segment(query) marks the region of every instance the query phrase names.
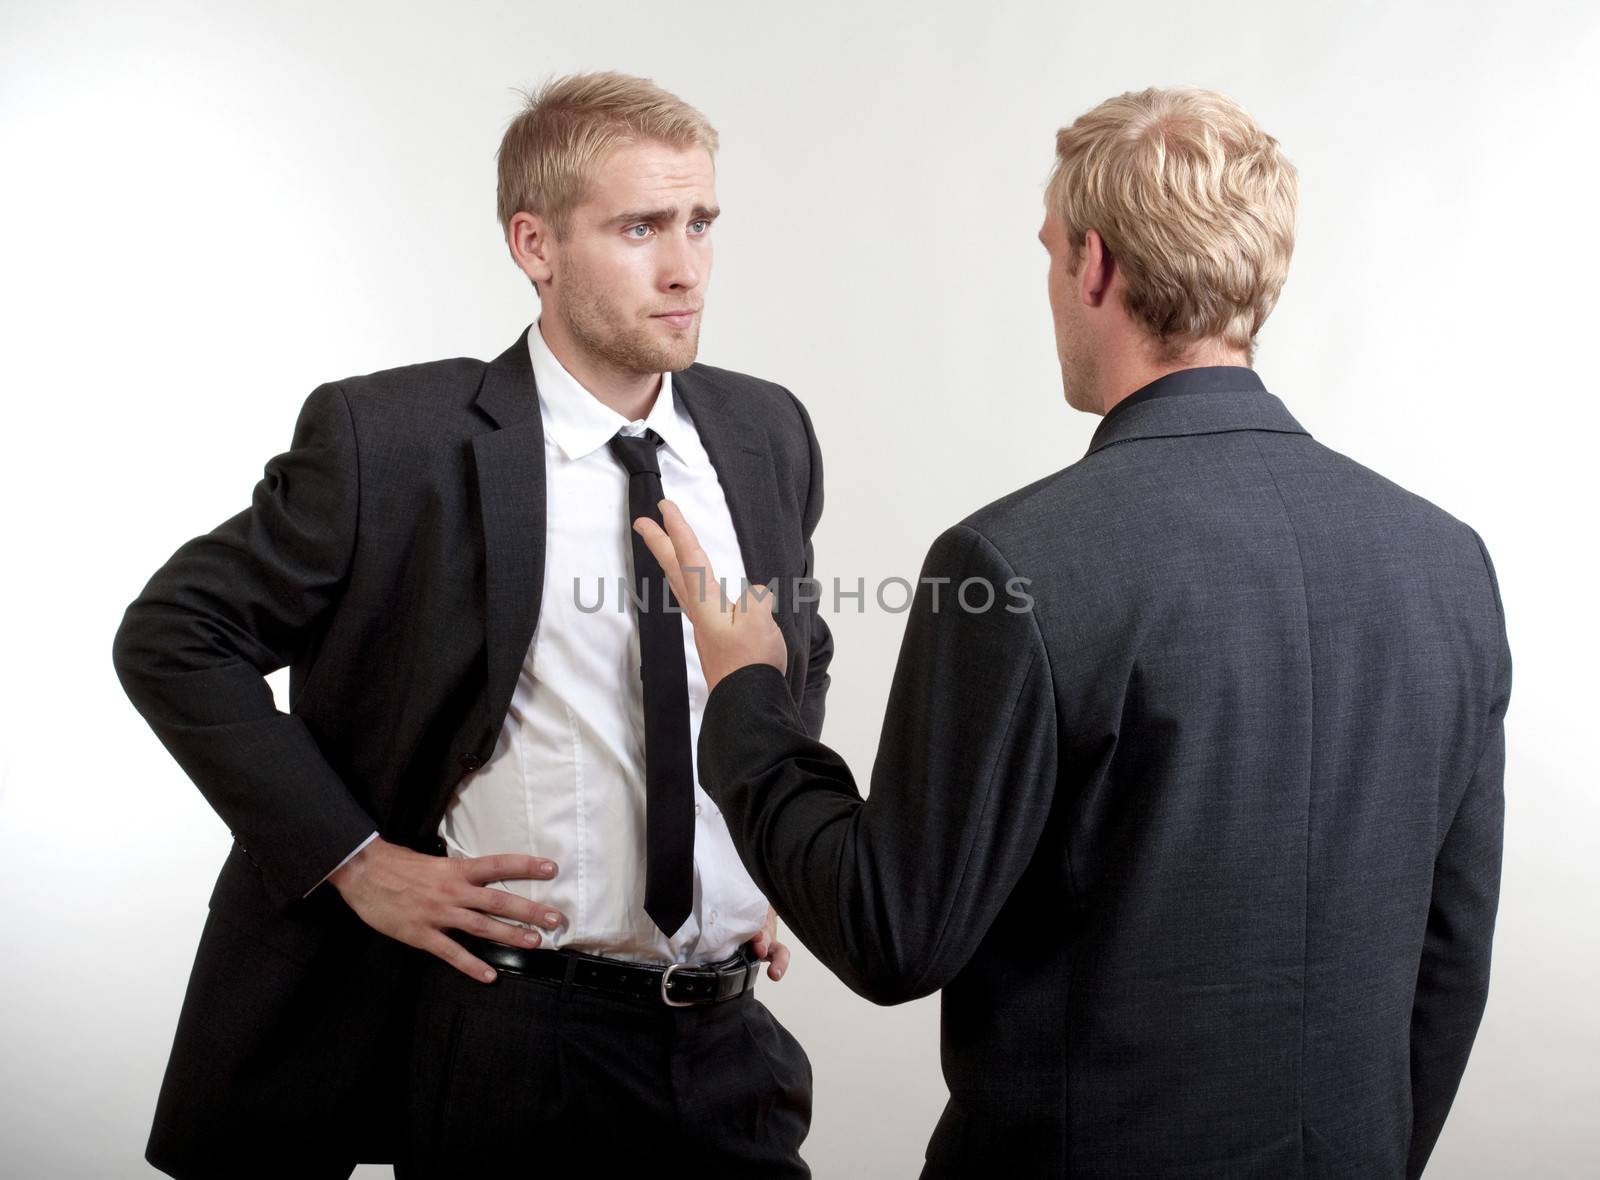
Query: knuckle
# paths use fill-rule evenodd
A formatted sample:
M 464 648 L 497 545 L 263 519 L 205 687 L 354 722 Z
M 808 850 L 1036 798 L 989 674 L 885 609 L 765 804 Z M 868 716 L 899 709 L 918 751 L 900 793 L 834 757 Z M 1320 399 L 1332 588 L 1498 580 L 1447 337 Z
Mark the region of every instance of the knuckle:
M 497 937 L 498 923 L 484 914 L 474 914 L 468 924 L 468 928 L 471 933 L 484 938 L 493 939 Z

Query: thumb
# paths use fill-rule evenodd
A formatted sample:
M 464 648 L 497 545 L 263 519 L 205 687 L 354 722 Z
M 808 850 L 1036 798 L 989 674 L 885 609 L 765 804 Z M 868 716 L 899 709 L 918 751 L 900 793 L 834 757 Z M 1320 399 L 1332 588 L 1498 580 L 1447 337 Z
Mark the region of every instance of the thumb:
M 741 599 L 741 612 L 747 615 L 763 613 L 770 617 L 773 612 L 775 595 L 769 591 L 766 584 L 749 585 Z

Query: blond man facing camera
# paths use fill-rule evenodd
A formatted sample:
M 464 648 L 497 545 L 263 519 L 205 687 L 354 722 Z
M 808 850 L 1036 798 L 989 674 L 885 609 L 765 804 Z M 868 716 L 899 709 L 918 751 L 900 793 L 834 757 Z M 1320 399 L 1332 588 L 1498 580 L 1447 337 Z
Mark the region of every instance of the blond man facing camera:
M 752 994 L 762 961 L 776 980 L 787 962 L 767 902 L 738 859 L 716 806 L 696 783 L 695 741 L 707 688 L 692 638 L 631 521 L 666 494 L 693 506 L 718 565 L 761 581 L 808 578 L 823 489 L 819 450 L 805 408 L 782 386 L 695 362 L 713 255 L 716 132 L 698 111 L 644 79 L 601 73 L 557 79 L 532 96 L 505 133 L 499 153 L 498 215 L 512 259 L 539 293 L 540 315 L 495 360 L 445 359 L 323 383 L 304 402 L 290 451 L 271 459 L 249 509 L 177 550 L 128 609 L 115 641 L 115 665 L 131 698 L 236 837 L 212 897 L 146 1156 L 171 1176 L 347 1177 L 357 1161 L 393 1161 L 404 1178 L 487 1175 L 603 1160 L 607 1168 L 685 1159 L 713 1175 L 806 1176 L 798 1151 L 810 1121 L 811 1067 L 799 1046 Z M 832 641 L 811 600 L 782 615 L 790 691 L 815 732 L 822 723 Z M 278 713 L 262 675 L 289 664 L 291 712 Z

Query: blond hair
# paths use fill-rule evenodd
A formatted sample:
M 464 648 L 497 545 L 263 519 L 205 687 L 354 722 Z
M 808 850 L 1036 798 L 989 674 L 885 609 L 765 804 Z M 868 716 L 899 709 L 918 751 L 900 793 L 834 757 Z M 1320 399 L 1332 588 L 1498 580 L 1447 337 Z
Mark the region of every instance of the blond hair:
M 1074 271 L 1086 230 L 1096 229 L 1125 278 L 1127 312 L 1150 334 L 1156 355 L 1165 362 L 1179 360 L 1195 342 L 1218 338 L 1252 356 L 1255 336 L 1277 302 L 1294 247 L 1298 176 L 1273 137 L 1263 132 L 1236 102 L 1216 92 L 1195 88 L 1149 89 L 1108 99 L 1056 133 L 1056 160 L 1045 191 L 1048 209 L 1065 223 Z
M 516 212 L 536 213 L 550 222 L 558 238 L 566 235 L 572 211 L 583 201 L 597 165 L 616 148 L 639 142 L 660 142 L 676 147 L 700 146 L 715 156 L 718 135 L 701 113 L 649 80 L 615 72 L 581 73 L 551 79 L 532 94 L 521 92 L 526 104 L 507 126 L 497 153 L 497 214 L 504 233 Z

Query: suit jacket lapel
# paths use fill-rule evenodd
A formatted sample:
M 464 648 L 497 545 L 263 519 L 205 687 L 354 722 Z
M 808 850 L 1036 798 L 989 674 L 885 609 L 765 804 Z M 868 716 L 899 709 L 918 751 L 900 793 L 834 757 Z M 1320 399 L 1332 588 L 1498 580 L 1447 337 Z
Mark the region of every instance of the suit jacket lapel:
M 673 374 L 674 394 L 687 409 L 722 485 L 739 545 L 748 583 L 769 585 L 776 579 L 799 577 L 801 570 L 786 568 L 779 524 L 782 511 L 769 441 L 764 430 L 740 417 L 738 401 L 700 370 L 693 367 Z M 777 619 L 793 649 L 796 644 L 796 625 L 789 609 L 792 585 L 780 587 Z M 730 580 L 726 585 L 731 598 L 740 588 Z
M 475 405 L 500 428 L 474 436 L 472 446 L 476 470 L 485 567 L 488 731 L 497 733 L 537 625 L 543 589 L 546 519 L 546 493 L 543 430 L 525 332 L 487 367 Z

